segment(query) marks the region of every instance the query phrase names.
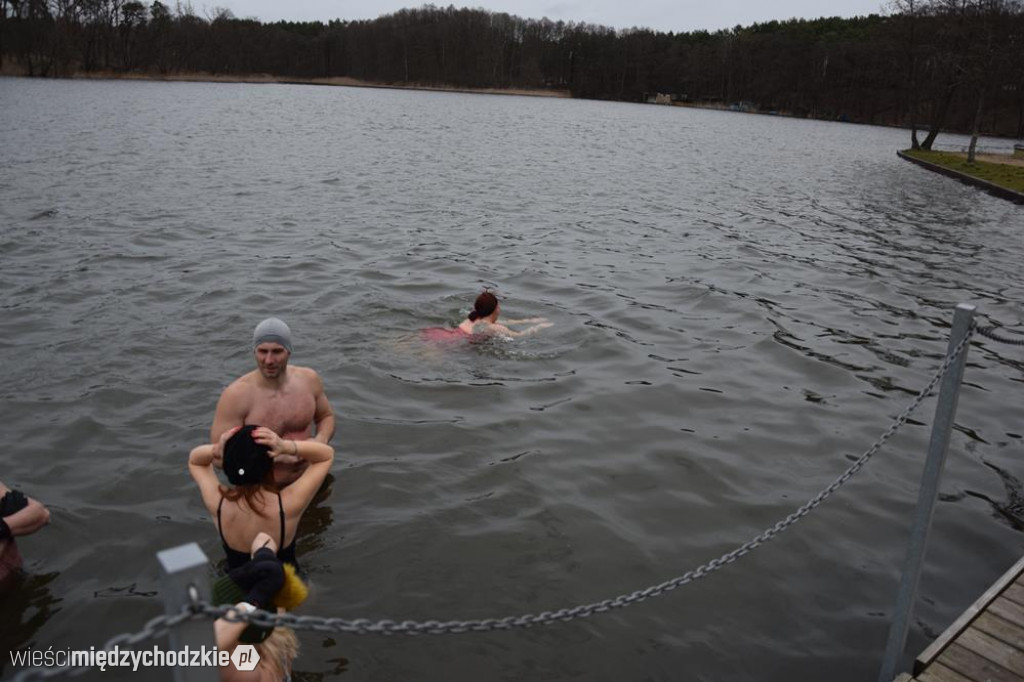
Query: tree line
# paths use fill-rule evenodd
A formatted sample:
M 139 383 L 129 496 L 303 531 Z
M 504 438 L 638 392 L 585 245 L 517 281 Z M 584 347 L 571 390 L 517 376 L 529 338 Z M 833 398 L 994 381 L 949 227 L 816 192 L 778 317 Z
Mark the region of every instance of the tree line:
M 432 6 L 406 9 L 371 20 L 267 23 L 236 17 L 223 8 L 201 17 L 187 4 L 144 3 L 134 0 L 0 0 L 0 66 L 5 72 L 41 76 L 64 76 L 84 72 L 167 75 L 197 72 L 228 77 L 264 74 L 283 79 L 351 78 L 382 84 L 438 87 L 563 90 L 582 98 L 645 101 L 660 93 L 678 101 L 853 122 L 913 126 L 914 145 L 929 148 L 938 129 L 1024 137 L 1024 13 L 1021 0 L 894 0 L 890 13 L 863 17 L 773 21 L 717 31 L 661 32 L 639 28 L 621 30 L 585 23 L 530 19 L 478 9 Z

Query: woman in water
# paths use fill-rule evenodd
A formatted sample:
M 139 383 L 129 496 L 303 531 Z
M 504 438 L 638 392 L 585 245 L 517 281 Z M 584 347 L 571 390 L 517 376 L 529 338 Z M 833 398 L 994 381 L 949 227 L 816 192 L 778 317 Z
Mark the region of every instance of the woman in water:
M 228 570 L 234 569 L 249 562 L 252 539 L 262 532 L 276 539 L 279 548 L 275 554 L 280 560 L 297 566 L 295 554 L 295 537 L 299 520 L 323 482 L 333 461 L 334 451 L 331 446 L 312 440 L 283 440 L 270 429 L 249 425 L 224 432 L 217 444 L 205 444 L 192 449 L 189 458 L 189 471 L 199 487 L 204 504 L 215 520 L 227 558 Z M 273 477 L 273 459 L 281 455 L 292 455 L 308 461 L 309 465 L 298 479 L 282 490 L 277 487 Z M 223 451 L 223 468 L 231 486 L 222 486 L 212 466 L 215 452 Z
M 512 337 L 519 337 L 532 334 L 544 328 L 552 326 L 544 317 L 539 317 L 516 320 L 506 319 L 502 325 L 497 322 L 500 315 L 500 305 L 496 296 L 489 291 L 485 291 L 476 298 L 473 309 L 465 320 L 457 327 L 458 331 L 467 336 L 479 334 Z M 511 330 L 508 325 L 522 325 L 529 324 L 534 325 L 519 331 Z

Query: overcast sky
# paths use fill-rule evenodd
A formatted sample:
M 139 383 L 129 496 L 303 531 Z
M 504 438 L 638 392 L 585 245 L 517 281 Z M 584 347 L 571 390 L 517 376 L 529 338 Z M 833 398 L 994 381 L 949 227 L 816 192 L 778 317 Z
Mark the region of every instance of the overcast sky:
M 618 28 L 646 27 L 661 31 L 686 32 L 701 29 L 714 30 L 776 19 L 861 16 L 884 11 L 884 0 L 480 0 L 476 2 L 433 2 L 436 6 L 477 7 L 533 19 L 545 17 L 553 20 L 580 21 Z M 303 21 L 340 19 L 345 20 L 370 19 L 405 8 L 419 7 L 427 3 L 416 0 L 293 0 L 191 0 L 197 14 L 212 16 L 215 8 L 224 7 L 240 18 L 254 17 L 264 22 L 283 20 Z

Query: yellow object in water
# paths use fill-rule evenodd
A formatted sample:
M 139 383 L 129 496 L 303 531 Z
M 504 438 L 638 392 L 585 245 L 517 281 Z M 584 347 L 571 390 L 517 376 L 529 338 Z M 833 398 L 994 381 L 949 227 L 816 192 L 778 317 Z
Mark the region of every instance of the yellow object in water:
M 307 586 L 298 575 L 294 566 L 289 563 L 283 563 L 284 575 L 285 576 L 283 585 L 276 595 L 274 601 L 275 606 L 290 611 L 300 605 L 307 599 L 309 590 Z

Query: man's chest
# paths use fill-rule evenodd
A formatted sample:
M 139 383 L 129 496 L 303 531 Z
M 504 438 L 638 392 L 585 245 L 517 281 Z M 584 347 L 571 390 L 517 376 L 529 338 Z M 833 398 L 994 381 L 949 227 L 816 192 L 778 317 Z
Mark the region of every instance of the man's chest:
M 315 401 L 311 393 L 296 391 L 278 391 L 271 393 L 259 394 L 245 419 L 246 423 L 265 425 L 280 433 L 285 429 L 302 429 L 308 426 L 313 420 L 315 413 Z

